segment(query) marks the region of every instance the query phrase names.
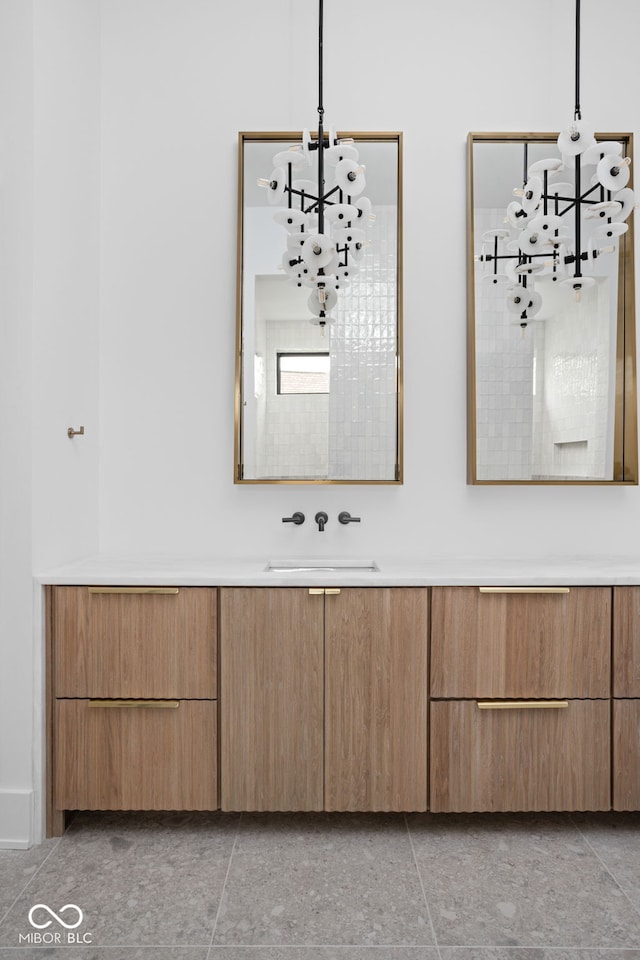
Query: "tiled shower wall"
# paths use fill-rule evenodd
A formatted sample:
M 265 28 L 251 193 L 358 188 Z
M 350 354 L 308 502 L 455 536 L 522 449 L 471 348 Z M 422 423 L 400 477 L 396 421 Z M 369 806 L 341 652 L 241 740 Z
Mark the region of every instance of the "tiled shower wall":
M 306 479 L 326 478 L 327 474 L 328 424 L 329 395 L 325 394 L 305 394 L 277 395 L 277 366 L 276 359 L 278 351 L 301 352 L 326 352 L 329 346 L 328 336 L 322 337 L 319 328 L 311 324 L 306 316 L 296 320 L 266 321 L 264 385 L 263 397 L 264 415 L 262 426 L 257 438 L 257 459 L 258 475 L 264 477 L 293 476 Z
M 608 321 L 617 297 L 615 256 L 599 262 L 608 272 L 576 302 L 566 290 L 544 278 L 535 285 L 543 297 L 543 307 L 537 318 L 523 329 L 506 307 L 507 284 L 491 282 L 489 265 L 476 264 L 475 276 L 476 336 L 476 454 L 478 479 L 505 480 L 549 479 L 610 479 L 613 461 L 613 394 L 615 349 L 614 326 Z M 481 251 L 480 238 L 485 231 L 504 225 L 504 209 L 475 209 L 476 255 Z
M 375 206 L 376 219 L 371 230 L 371 243 L 360 263 L 360 269 L 349 286 L 341 290 L 331 332 L 331 390 L 329 400 L 329 472 L 333 479 L 393 480 L 395 476 L 396 452 L 396 412 L 397 224 L 396 207 Z
M 397 424 L 396 420 L 397 208 L 378 206 L 370 234 L 371 243 L 360 260 L 360 269 L 349 285 L 342 286 L 331 325 L 322 337 L 319 327 L 311 324 L 308 309 L 298 320 L 267 320 L 257 325 L 255 381 L 256 446 L 255 453 L 256 476 L 266 478 L 286 475 L 307 479 L 316 478 L 386 480 L 395 479 Z M 280 396 L 276 394 L 276 352 L 326 351 L 330 352 L 330 395 L 302 395 Z M 272 219 L 272 210 L 251 211 L 256 219 Z
M 533 361 L 535 345 L 534 325 L 530 324 L 523 331 L 506 306 L 506 286 L 505 282 L 494 284 L 485 274 L 490 266 L 477 264 L 475 274 L 476 338 L 476 450 L 478 479 L 507 480 L 524 480 L 532 477 Z M 475 209 L 476 256 L 481 252 L 480 238 L 485 231 L 503 226 L 504 209 Z

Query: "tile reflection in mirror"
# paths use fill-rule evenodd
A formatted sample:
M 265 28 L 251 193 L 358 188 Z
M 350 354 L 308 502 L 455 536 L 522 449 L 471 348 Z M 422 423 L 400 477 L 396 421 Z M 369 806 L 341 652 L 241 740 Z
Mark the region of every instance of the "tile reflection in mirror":
M 401 134 L 354 134 L 367 177 L 367 191 L 376 215 L 358 273 L 340 289 L 331 324 L 324 329 L 312 324 L 308 306 L 309 288 L 296 286 L 281 270 L 283 244 L 287 236 L 255 180 L 271 167 L 272 156 L 300 137 L 295 134 L 240 134 L 240 207 L 236 412 L 236 482 L 401 482 L 401 321 L 400 312 L 401 238 Z M 278 354 L 322 355 L 329 353 L 329 392 L 306 389 L 285 393 L 278 390 Z
M 554 279 L 548 260 L 537 259 L 547 267 L 530 284 L 541 298 L 541 308 L 531 317 L 509 311 L 508 297 L 513 285 L 513 268 L 518 262 L 517 232 L 506 219 L 506 208 L 513 199 L 513 189 L 523 185 L 525 169 L 538 161 L 558 154 L 555 134 L 469 134 L 469 480 L 473 483 L 576 483 L 637 482 L 637 451 L 633 253 L 633 218 L 626 235 L 612 240 L 609 253 L 583 264 L 583 273 L 596 281 L 577 298 L 571 290 Z M 582 250 L 588 249 L 591 231 L 599 225 L 596 220 L 583 220 Z M 606 134 L 601 137 L 621 141 L 628 156 L 631 151 L 631 134 Z M 570 168 L 561 172 L 562 181 L 573 179 Z

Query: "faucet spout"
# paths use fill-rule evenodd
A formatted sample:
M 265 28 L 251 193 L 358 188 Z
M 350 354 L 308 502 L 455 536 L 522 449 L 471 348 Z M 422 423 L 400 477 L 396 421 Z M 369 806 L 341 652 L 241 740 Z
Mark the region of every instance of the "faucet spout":
M 325 528 L 325 525 L 328 521 L 328 516 L 325 512 L 321 511 L 315 514 L 315 522 L 318 524 L 319 532 L 323 532 Z

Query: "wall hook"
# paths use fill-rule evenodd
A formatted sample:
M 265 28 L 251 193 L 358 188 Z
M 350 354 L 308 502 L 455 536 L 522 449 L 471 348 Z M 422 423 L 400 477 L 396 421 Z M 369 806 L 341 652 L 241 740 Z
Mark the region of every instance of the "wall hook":
M 83 436 L 85 432 L 84 424 L 83 426 L 82 424 L 78 430 L 74 430 L 74 427 L 69 427 L 67 431 L 67 435 L 71 440 L 75 436 Z

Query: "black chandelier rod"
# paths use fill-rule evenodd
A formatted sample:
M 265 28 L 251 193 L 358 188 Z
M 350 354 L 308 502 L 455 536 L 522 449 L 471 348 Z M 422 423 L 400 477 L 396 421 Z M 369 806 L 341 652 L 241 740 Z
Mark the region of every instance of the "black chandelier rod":
M 575 195 L 576 199 L 575 208 L 575 243 L 576 255 L 574 275 L 576 279 L 581 277 L 581 262 L 582 258 L 581 241 L 581 195 L 582 191 L 581 176 L 581 157 L 578 153 L 575 158 Z M 581 120 L 579 83 L 580 79 L 580 0 L 576 0 L 576 32 L 575 55 L 575 105 L 574 120 Z
M 575 35 L 575 102 L 574 119 L 581 119 L 580 98 L 580 0 L 576 0 Z
M 319 65 L 318 74 L 318 190 L 318 232 L 321 236 L 324 232 L 324 204 L 323 200 L 324 186 L 324 140 L 323 117 L 324 113 L 323 102 L 323 0 L 319 0 L 319 31 L 318 54 Z

